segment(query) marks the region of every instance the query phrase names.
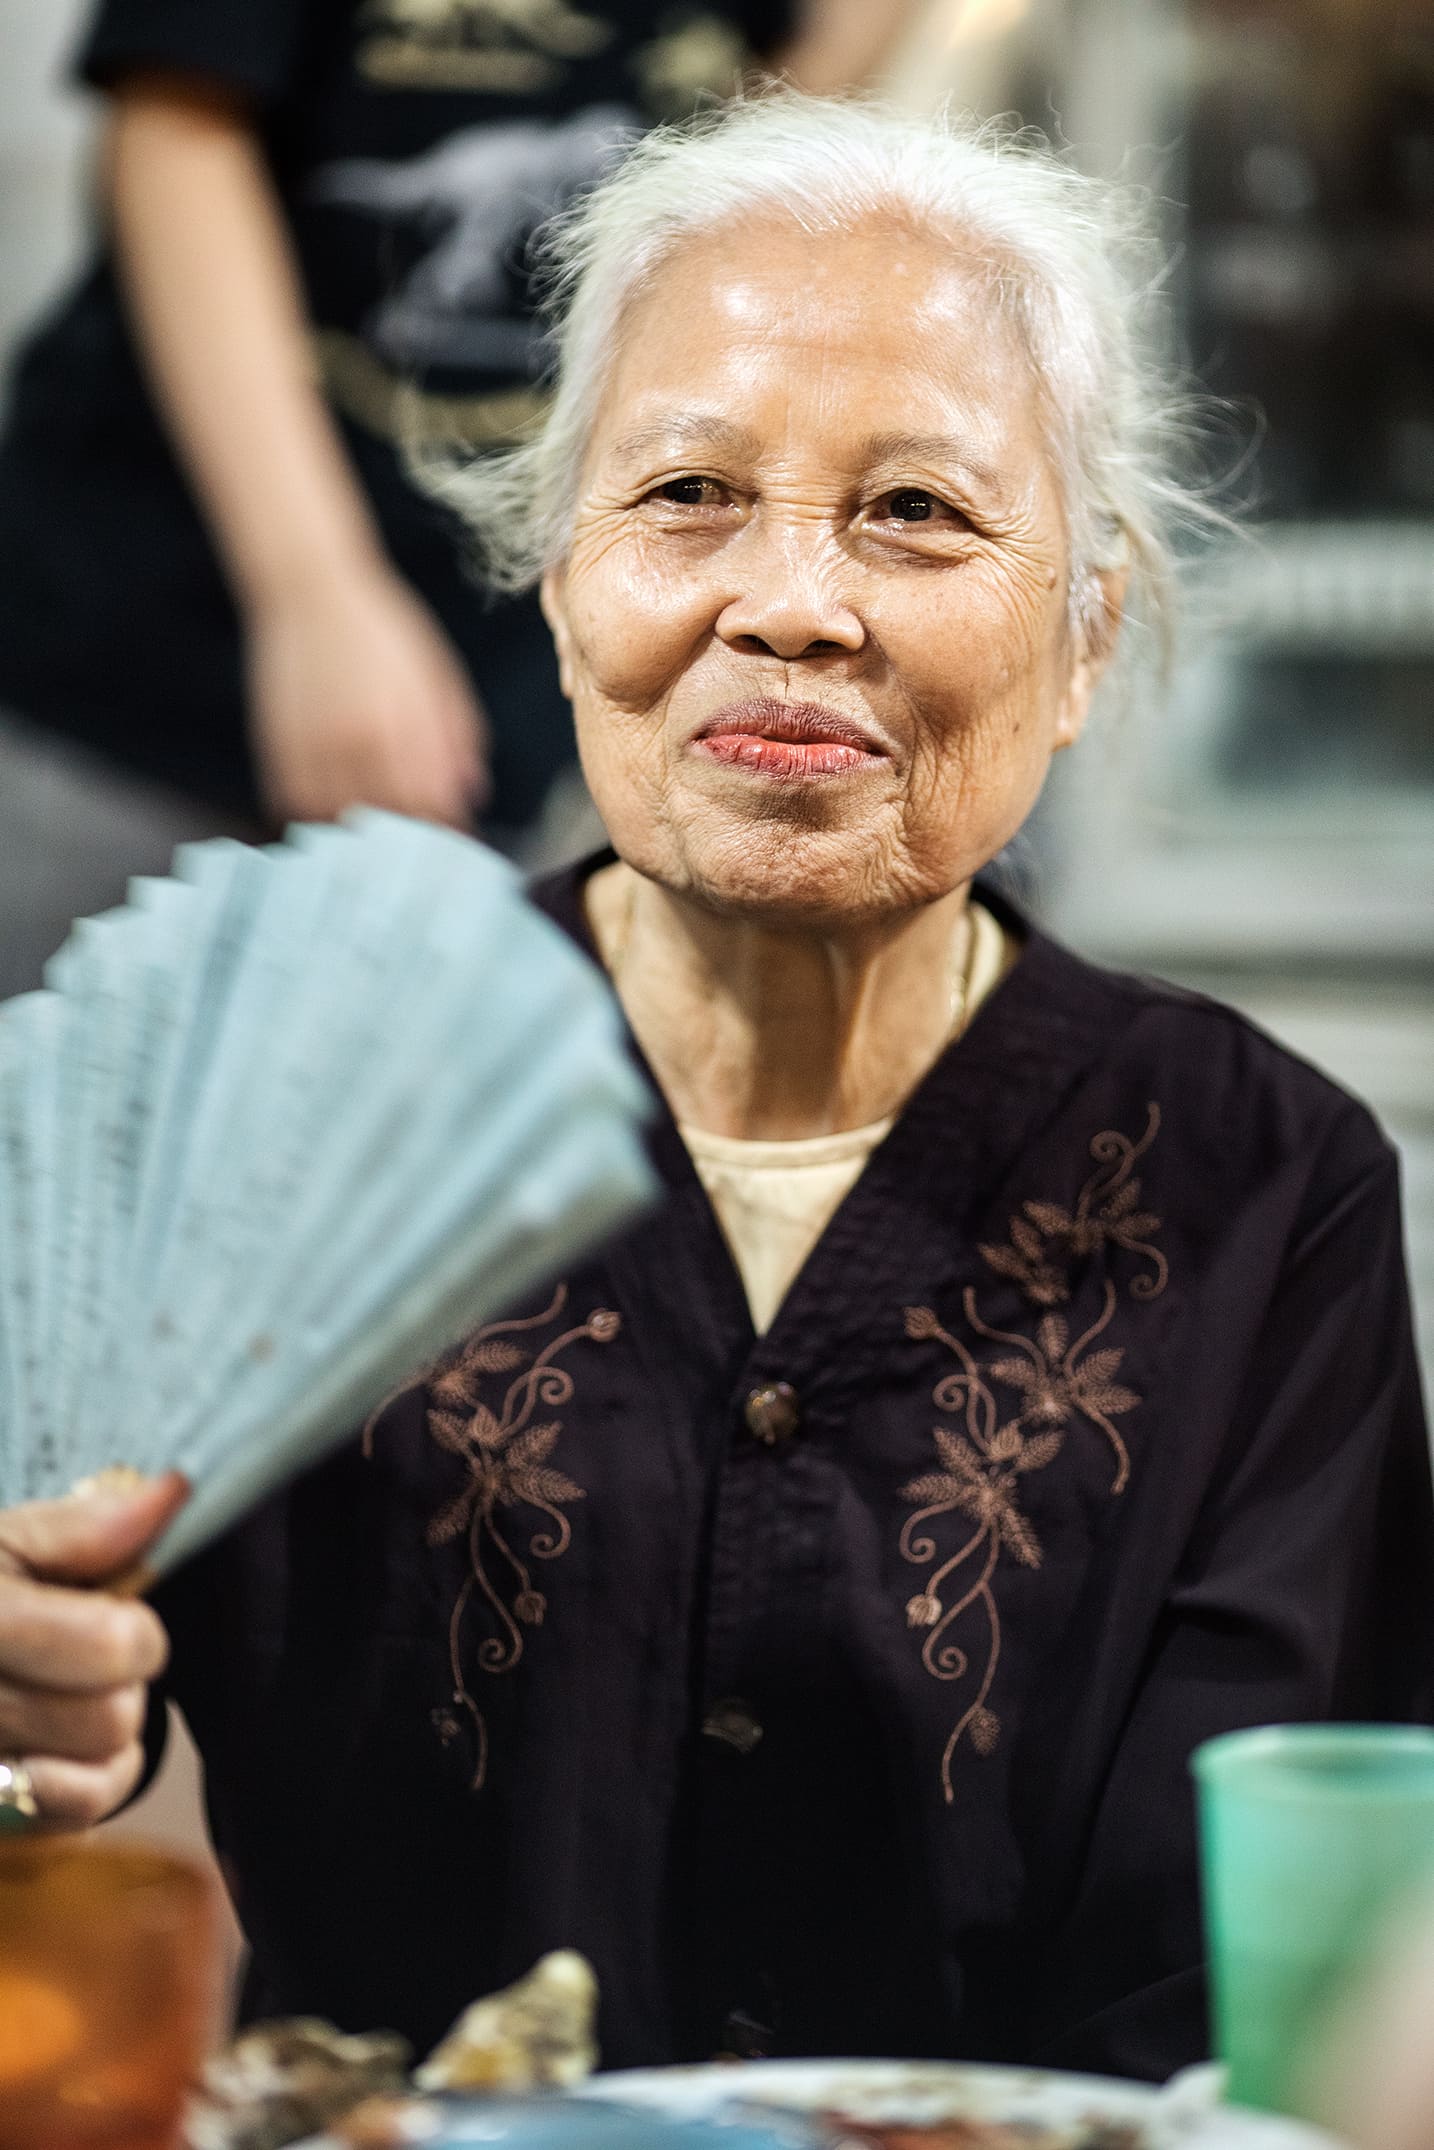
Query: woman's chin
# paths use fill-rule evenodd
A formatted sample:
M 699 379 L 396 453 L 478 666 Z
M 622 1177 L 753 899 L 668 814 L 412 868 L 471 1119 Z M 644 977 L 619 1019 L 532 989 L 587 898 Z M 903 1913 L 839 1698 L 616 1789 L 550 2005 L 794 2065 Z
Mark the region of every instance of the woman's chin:
M 851 926 L 859 920 L 905 907 L 897 875 L 889 870 L 886 848 L 875 829 L 854 827 L 823 828 L 762 818 L 701 824 L 682 830 L 680 884 L 684 892 L 707 906 L 777 927 Z

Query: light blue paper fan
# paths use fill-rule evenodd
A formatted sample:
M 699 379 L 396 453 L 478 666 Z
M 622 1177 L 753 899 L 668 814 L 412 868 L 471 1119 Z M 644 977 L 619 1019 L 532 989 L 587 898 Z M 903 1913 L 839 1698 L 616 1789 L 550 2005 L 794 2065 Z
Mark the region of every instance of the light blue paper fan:
M 638 1130 L 646 1096 L 625 1055 L 614 1000 L 595 969 L 525 899 L 513 870 L 471 840 L 421 824 L 365 810 L 340 827 L 302 828 L 263 851 L 224 841 L 182 849 L 172 879 L 136 881 L 125 908 L 78 924 L 39 991 L 0 1007 L 0 1505 L 53 1496 L 108 1465 L 184 1471 L 194 1493 L 145 1564 L 162 1574 L 358 1424 L 406 1376 L 576 1259 L 629 1218 L 652 1193 Z

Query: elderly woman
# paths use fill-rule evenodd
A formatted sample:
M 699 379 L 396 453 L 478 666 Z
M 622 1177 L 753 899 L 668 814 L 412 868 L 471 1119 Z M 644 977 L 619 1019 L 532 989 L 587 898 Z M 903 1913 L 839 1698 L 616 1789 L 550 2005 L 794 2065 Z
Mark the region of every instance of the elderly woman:
M 1402 1278 L 1394 1158 L 1364 1110 L 1225 1008 L 1088 965 L 1036 931 L 976 877 L 1028 816 L 1054 753 L 1077 742 L 1129 595 L 1162 579 L 1155 408 L 1099 191 L 1041 155 L 862 109 L 776 98 L 639 149 L 557 240 L 560 376 L 548 430 L 483 481 L 474 506 L 500 581 L 539 578 L 613 851 L 539 892 L 548 910 L 606 966 L 663 1103 L 653 1137 L 666 1203 L 602 1259 L 491 1326 L 165 1591 L 169 1676 L 206 1757 L 213 1826 L 254 1951 L 249 2006 L 437 2034 L 465 1999 L 567 1943 L 597 1963 L 609 2064 L 757 2050 L 1031 2059 L 1158 2076 L 1205 2051 L 1188 1754 L 1206 1735 L 1263 1719 L 1418 1716 L 1430 1707 L 1431 1497 Z M 46 1818 L 82 1823 L 119 1801 L 139 1776 L 140 1687 L 164 1656 L 158 1618 L 63 1587 L 131 1556 L 171 1494 L 6 1517 L 0 1751 L 22 1754 Z

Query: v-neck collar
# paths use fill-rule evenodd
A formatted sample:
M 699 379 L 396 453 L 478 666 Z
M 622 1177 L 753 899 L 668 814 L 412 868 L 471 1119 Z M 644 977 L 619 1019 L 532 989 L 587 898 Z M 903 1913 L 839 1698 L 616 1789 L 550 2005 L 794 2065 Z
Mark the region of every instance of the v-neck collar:
M 871 1308 L 900 1301 L 904 1282 L 930 1281 L 932 1242 L 949 1245 L 954 1266 L 971 1243 L 967 1225 L 1001 1185 L 1017 1158 L 1142 997 L 1139 983 L 1085 962 L 1039 929 L 1005 896 L 979 880 L 971 892 L 1022 945 L 1021 954 L 919 1081 L 809 1253 L 767 1331 L 756 1337 L 736 1264 L 664 1094 L 630 1027 L 628 1048 L 656 1101 L 648 1142 L 656 1169 L 681 1209 L 684 1229 L 702 1233 L 706 1274 L 721 1277 L 724 1309 L 746 1333 L 749 1373 L 771 1365 L 790 1374 L 813 1345 L 829 1344 L 834 1329 L 854 1339 L 870 1322 Z M 532 899 L 599 965 L 584 898 L 587 881 L 617 855 L 607 848 L 533 885 Z

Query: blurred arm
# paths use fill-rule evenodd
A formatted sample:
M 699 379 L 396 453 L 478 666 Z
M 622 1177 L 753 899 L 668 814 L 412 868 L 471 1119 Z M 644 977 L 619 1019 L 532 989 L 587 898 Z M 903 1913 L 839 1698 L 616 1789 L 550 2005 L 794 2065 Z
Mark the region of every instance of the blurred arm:
M 314 375 L 304 307 L 287 231 L 251 121 L 231 95 L 193 79 L 144 74 L 119 82 L 107 148 L 107 174 L 117 250 L 133 318 L 160 408 L 225 564 L 248 637 L 256 748 L 271 803 L 278 814 L 331 814 L 358 798 L 444 819 L 465 820 L 477 775 L 476 712 L 465 677 L 436 624 L 393 572 Z
M 809 93 L 826 94 L 867 84 L 877 74 L 919 12 L 918 0 L 805 0 L 799 11 L 797 32 L 775 58 L 774 67 Z
M 376 572 L 382 562 L 378 538 L 316 386 L 297 277 L 261 153 L 244 111 L 217 89 L 148 75 L 127 80 L 117 91 L 108 148 L 108 177 L 118 250 L 137 329 L 166 418 L 204 506 L 241 605 L 251 609 L 322 577 Z

